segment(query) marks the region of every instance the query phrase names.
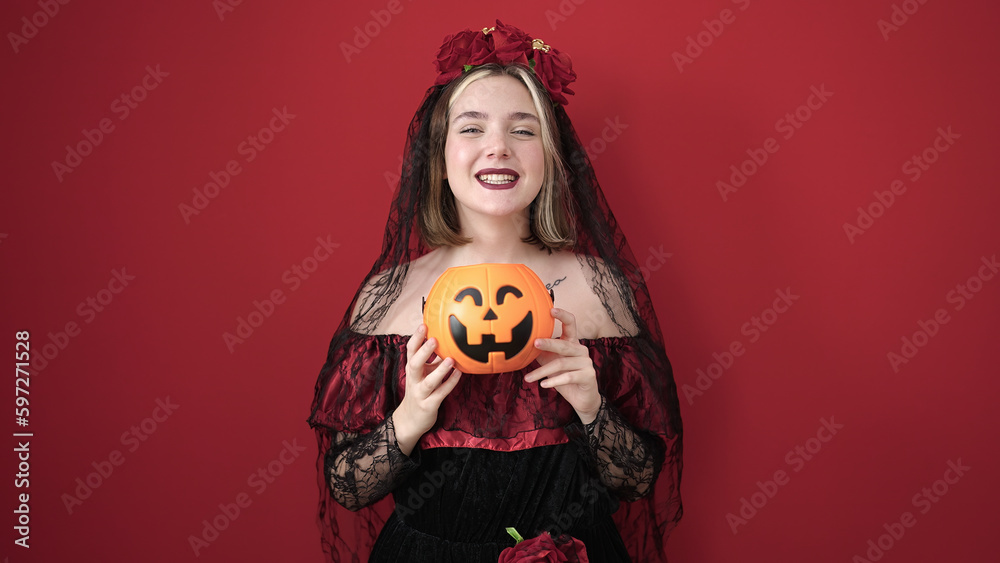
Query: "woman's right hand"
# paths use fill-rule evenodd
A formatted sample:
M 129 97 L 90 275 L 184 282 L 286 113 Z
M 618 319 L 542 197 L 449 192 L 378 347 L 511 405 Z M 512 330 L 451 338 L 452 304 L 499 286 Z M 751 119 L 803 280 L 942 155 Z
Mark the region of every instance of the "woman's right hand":
M 405 387 L 404 396 L 400 404 L 392 414 L 397 443 L 402 453 L 409 455 L 422 435 L 432 428 L 437 419 L 438 411 L 443 400 L 457 385 L 462 374 L 460 370 L 454 367 L 454 359 L 437 357 L 432 361 L 428 361 L 438 345 L 435 339 L 424 340 L 427 330 L 425 325 L 421 324 L 416 329 L 406 345 L 407 359 L 405 370 Z

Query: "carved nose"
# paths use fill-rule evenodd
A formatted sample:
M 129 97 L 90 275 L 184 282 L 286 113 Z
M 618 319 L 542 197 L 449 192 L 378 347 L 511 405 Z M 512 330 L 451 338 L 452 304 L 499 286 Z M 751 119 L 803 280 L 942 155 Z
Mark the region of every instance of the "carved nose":
M 484 318 L 484 320 L 497 320 L 497 316 L 492 309 L 491 307 Z

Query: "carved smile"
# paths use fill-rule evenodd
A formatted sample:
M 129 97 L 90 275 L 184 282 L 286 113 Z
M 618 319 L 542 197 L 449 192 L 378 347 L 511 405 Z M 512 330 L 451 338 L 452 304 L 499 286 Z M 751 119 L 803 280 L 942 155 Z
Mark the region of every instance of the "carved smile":
M 506 359 L 510 359 L 523 350 L 530 339 L 533 326 L 533 314 L 529 311 L 522 321 L 512 329 L 511 342 L 497 343 L 495 334 L 483 334 L 482 343 L 477 345 L 468 344 L 468 330 L 453 314 L 449 316 L 450 331 L 455 343 L 463 354 L 474 360 L 485 364 L 489 362 L 489 353 L 494 352 L 503 352 Z

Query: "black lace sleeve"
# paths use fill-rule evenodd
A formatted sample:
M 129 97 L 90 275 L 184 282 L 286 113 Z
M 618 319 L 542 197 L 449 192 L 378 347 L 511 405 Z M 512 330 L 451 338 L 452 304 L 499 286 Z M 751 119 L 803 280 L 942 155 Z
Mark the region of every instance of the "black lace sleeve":
M 325 468 L 333 498 L 340 504 L 351 511 L 356 511 L 380 500 L 393 490 L 399 481 L 419 466 L 419 450 L 414 450 L 414 457 L 407 456 L 398 448 L 391 415 L 369 433 L 360 435 L 350 435 L 337 431 L 325 458 Z
M 649 493 L 663 463 L 663 448 L 655 437 L 633 429 L 615 408 L 602 395 L 602 402 L 596 420 L 586 425 L 578 421 L 567 426 L 567 433 L 595 469 L 602 483 L 617 494 L 620 499 L 631 502 L 643 497 Z

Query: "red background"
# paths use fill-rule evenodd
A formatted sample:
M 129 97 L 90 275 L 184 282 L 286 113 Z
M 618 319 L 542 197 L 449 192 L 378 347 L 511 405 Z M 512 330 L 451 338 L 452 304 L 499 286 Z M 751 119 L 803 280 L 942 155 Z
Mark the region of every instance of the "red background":
M 684 519 L 668 544 L 672 561 L 852 561 L 907 511 L 917 522 L 883 555 L 885 561 L 983 561 L 995 556 L 998 490 L 996 343 L 1000 277 L 971 284 L 978 292 L 958 311 L 948 295 L 998 252 L 996 153 L 998 148 L 996 3 L 967 1 L 902 2 L 912 14 L 885 38 L 877 22 L 893 17 L 892 0 L 805 3 L 790 0 L 651 3 L 551 0 L 478 8 L 463 2 L 403 2 L 392 15 L 384 2 L 245 2 L 220 15 L 210 3 L 70 2 L 14 50 L 10 39 L 41 9 L 36 1 L 3 2 L 4 202 L 0 217 L 4 341 L 14 349 L 14 331 L 30 330 L 33 357 L 42 359 L 51 334 L 65 345 L 30 376 L 30 426 L 14 425 L 14 390 L 7 384 L 4 428 L 35 433 L 30 442 L 30 550 L 13 545 L 15 437 L 2 455 L 4 554 L 12 561 L 51 561 L 70 556 L 92 561 L 320 561 L 314 515 L 314 439 L 304 420 L 329 339 L 378 249 L 407 123 L 433 77 L 430 61 L 445 34 L 502 18 L 572 55 L 579 77 L 568 110 L 584 143 L 592 143 L 598 176 L 639 260 L 649 260 L 649 283 L 679 385 L 690 390 L 717 353 L 728 368 L 691 400 L 681 397 L 685 428 Z M 898 178 L 907 189 L 853 243 L 843 229 Z M 244 343 L 228 348 L 222 337 L 276 289 L 285 298 Z M 197 557 L 188 541 L 242 492 L 251 502 Z M 772 136 L 778 147 L 739 190 L 722 198 L 716 186 Z M 104 119 L 115 127 L 62 181 L 51 167 Z M 242 170 L 187 223 L 179 209 L 233 159 Z M 781 469 L 790 477 L 734 534 L 726 518 Z M 238 147 L 284 107 L 294 117 L 250 163 Z M 939 126 L 960 135 L 916 181 L 902 167 L 933 144 Z M 948 317 L 897 372 L 888 359 L 940 308 Z M 69 514 L 64 501 L 115 449 L 125 459 Z M 741 328 L 772 305 L 778 289 L 800 296 L 754 342 Z M 319 236 L 340 245 L 295 290 L 284 272 L 312 255 Z M 776 122 L 809 101 L 812 86 L 833 93 L 820 105 L 785 139 Z M 149 66 L 169 73 L 124 117 L 111 103 L 141 85 Z M 912 502 L 959 460 L 970 469 L 935 503 Z M 269 464 L 280 474 L 260 493 L 247 478 Z M 365 45 L 347 59 L 341 48 L 371 21 Z M 672 53 L 686 51 L 689 37 L 706 45 L 679 69 Z M 844 427 L 827 442 L 809 441 L 829 418 Z M 121 268 L 135 278 L 120 293 L 102 292 Z M 133 452 L 120 437 L 134 426 L 145 438 Z M 278 457 L 286 441 L 307 447 L 299 457 Z M 165 419 L 155 401 L 168 399 L 179 407 Z M 812 445 L 815 453 L 801 465 L 793 449 Z M 87 298 L 104 299 L 103 311 L 88 314 Z M 733 341 L 743 343 L 744 355 L 724 357 Z M 69 321 L 80 333 L 60 337 Z

